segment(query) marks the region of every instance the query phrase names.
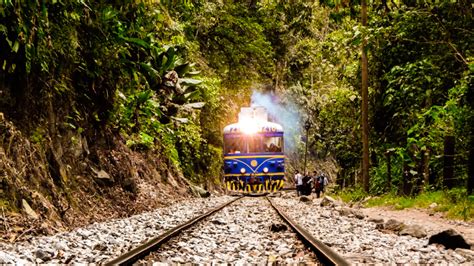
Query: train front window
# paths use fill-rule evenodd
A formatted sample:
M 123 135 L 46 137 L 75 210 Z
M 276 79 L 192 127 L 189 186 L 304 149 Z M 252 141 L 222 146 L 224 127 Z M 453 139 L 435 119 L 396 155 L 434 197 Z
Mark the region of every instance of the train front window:
M 273 136 L 269 137 L 264 137 L 263 144 L 263 148 L 265 152 L 283 152 L 283 137 L 281 136 Z
M 247 137 L 248 148 L 248 152 L 251 153 L 257 153 L 262 152 L 263 149 L 262 144 L 262 136 L 258 135 L 251 135 Z
M 255 134 L 256 135 L 229 135 L 225 136 L 224 141 L 224 150 L 225 154 L 255 153 L 279 153 L 283 152 L 283 136 L 267 136 Z
M 243 137 L 241 136 L 226 136 L 224 140 L 225 142 L 225 153 L 228 154 L 233 154 L 246 153 L 247 147 L 246 149 L 246 144 Z

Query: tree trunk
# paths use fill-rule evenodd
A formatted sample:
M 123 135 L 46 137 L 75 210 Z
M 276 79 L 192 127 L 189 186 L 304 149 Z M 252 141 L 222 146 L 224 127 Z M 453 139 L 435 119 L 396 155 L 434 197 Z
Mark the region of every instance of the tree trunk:
M 449 189 L 453 188 L 454 186 L 454 160 L 455 144 L 455 140 L 454 136 L 445 136 L 444 145 L 444 156 L 443 177 L 444 185 Z
M 362 177 L 364 190 L 367 192 L 369 191 L 369 151 L 368 128 L 368 64 L 366 52 L 366 47 L 367 43 L 365 39 L 365 35 L 364 33 L 362 44 L 362 54 L 361 58 L 362 72 L 362 89 L 361 87 L 362 93 L 362 144 L 363 148 L 362 169 Z M 362 25 L 364 29 L 367 25 L 367 4 L 366 0 L 362 0 L 361 4 L 362 6 L 361 14 L 362 20 Z

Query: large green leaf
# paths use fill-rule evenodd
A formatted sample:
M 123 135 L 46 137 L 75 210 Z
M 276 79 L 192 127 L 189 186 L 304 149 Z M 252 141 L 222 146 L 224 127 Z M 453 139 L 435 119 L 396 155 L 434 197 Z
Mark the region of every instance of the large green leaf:
M 139 63 L 139 64 L 145 71 L 145 73 L 144 74 L 152 80 L 149 81 L 152 81 L 156 83 L 159 83 L 161 80 L 160 73 L 153 67 L 152 67 L 150 63 Z
M 177 59 L 176 54 L 176 49 L 173 47 L 169 47 L 167 51 L 164 54 L 163 60 L 161 65 L 160 68 L 161 73 L 164 73 L 170 70 L 172 70 Z
M 188 73 L 192 66 L 189 62 L 175 66 L 174 70 L 177 72 L 179 77 L 183 77 Z
M 148 49 L 150 48 L 150 44 L 144 40 L 137 38 L 123 37 L 121 38 L 128 42 L 133 44 L 137 45 L 146 49 Z
M 150 90 L 144 90 L 146 91 L 141 91 L 137 96 L 137 102 L 138 104 L 142 104 L 146 102 L 149 98 L 150 99 L 153 92 Z

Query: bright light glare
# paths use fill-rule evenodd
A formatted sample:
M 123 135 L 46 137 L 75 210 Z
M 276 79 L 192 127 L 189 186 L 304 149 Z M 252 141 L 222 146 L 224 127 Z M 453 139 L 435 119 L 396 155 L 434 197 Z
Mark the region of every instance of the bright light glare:
M 256 121 L 251 120 L 247 120 L 240 123 L 239 122 L 241 131 L 242 132 L 249 135 L 254 134 L 258 132 L 258 127 Z

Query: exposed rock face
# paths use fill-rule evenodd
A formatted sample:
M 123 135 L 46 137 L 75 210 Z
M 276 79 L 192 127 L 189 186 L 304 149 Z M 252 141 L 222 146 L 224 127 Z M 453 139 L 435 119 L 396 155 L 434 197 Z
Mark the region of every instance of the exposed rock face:
M 378 225 L 378 224 L 382 224 L 384 223 L 384 219 L 380 218 L 371 218 L 367 220 L 370 222 L 372 222 Z
M 37 258 L 43 261 L 47 261 L 51 260 L 52 254 L 50 254 L 50 252 L 43 249 L 39 249 L 34 253 L 36 257 Z
M 353 213 L 356 218 L 360 219 L 364 219 L 365 217 L 365 216 L 362 212 L 357 210 L 353 210 Z
M 192 186 L 192 189 L 194 193 L 198 196 L 202 198 L 206 198 L 211 196 L 210 192 L 198 186 Z
M 270 228 L 271 231 L 275 232 L 286 231 L 288 229 L 287 225 L 279 223 L 273 223 Z
M 399 235 L 409 235 L 418 238 L 423 238 L 427 236 L 426 230 L 422 227 L 418 225 L 406 225 L 399 233 Z
M 324 197 L 321 201 L 320 206 L 321 206 L 325 207 L 323 206 L 333 207 L 337 205 L 335 199 L 329 196 L 324 196 Z
M 103 170 L 97 171 L 93 169 L 96 175 L 95 178 L 96 182 L 101 185 L 111 185 L 114 183 L 114 179 L 105 171 Z
M 311 202 L 312 200 L 310 197 L 306 196 L 302 196 L 298 199 L 302 202 Z
M 446 248 L 451 249 L 461 248 L 466 249 L 470 249 L 470 245 L 466 242 L 462 235 L 461 235 L 454 230 L 452 229 L 448 229 L 437 234 L 430 236 L 429 240 L 429 244 L 437 243 L 440 244 L 444 245 Z
M 6 204 L 3 215 L 8 224 L 0 226 L 0 241 L 18 241 L 26 239 L 32 235 L 51 234 L 66 227 L 73 228 L 95 221 L 128 216 L 176 201 L 190 196 L 179 170 L 172 166 L 169 160 L 157 151 L 140 151 L 130 149 L 120 135 L 106 130 L 99 136 L 75 130 L 67 130 L 62 126 L 61 134 L 47 128 L 50 124 L 54 128 L 54 123 L 42 124 L 35 124 L 34 142 L 29 132 L 23 132 L 23 128 L 18 128 L 0 114 L 0 193 Z M 111 189 L 102 189 L 108 182 L 115 186 Z M 45 221 L 52 226 L 42 226 Z M 15 211 L 21 210 L 21 216 Z
M 394 219 L 389 219 L 384 225 L 384 229 L 392 231 L 397 232 L 401 231 L 405 226 L 403 223 Z
M 364 219 L 365 217 L 365 216 L 360 210 L 346 207 L 335 207 L 335 208 L 339 213 L 340 215 L 345 216 L 351 217 L 355 217 L 359 219 Z
M 344 207 L 342 209 L 341 207 L 338 211 L 340 215 L 345 216 L 350 216 L 348 215 L 352 214 L 352 210 L 350 208 Z

